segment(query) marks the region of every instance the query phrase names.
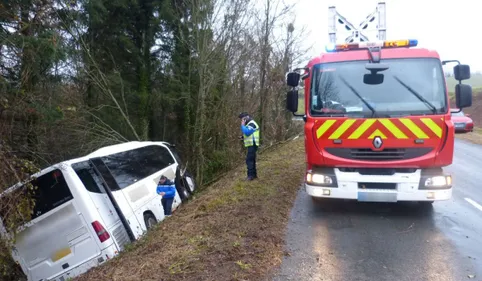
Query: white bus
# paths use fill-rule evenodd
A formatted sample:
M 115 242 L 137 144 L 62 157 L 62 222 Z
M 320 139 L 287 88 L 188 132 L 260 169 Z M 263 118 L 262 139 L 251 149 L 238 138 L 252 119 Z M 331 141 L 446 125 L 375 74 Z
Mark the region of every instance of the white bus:
M 31 281 L 50 280 L 63 281 L 81 274 L 93 267 L 101 264 L 117 255 L 126 244 L 136 240 L 154 224 L 164 219 L 164 212 L 161 201 L 161 196 L 156 193 L 157 184 L 162 174 L 175 182 L 177 190 L 173 205 L 173 211 L 193 193 L 196 187 L 192 176 L 182 171 L 183 167 L 179 157 L 173 146 L 165 142 L 130 142 L 102 148 L 84 157 L 66 161 L 49 167 L 34 175 L 33 185 L 38 187 L 34 196 L 36 202 L 32 219 L 18 232 L 12 252 L 14 258 Z M 16 192 L 23 187 L 17 185 L 4 192 Z M 0 217 L 0 226 L 3 235 L 9 235 L 1 223 Z

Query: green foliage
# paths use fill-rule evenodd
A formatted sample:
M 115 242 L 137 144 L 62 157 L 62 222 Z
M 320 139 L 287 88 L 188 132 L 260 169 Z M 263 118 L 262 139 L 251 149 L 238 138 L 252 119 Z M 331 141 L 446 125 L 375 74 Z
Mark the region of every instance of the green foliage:
M 222 173 L 226 172 L 230 167 L 232 163 L 232 159 L 238 159 L 239 155 L 231 155 L 228 151 L 224 150 L 216 150 L 209 154 L 205 162 L 204 173 L 205 177 L 209 180 L 217 176 Z
M 223 1 L 201 0 L 192 1 L 162 0 L 64 0 L 57 1 L 0 0 L 0 160 L 0 193 L 6 187 L 25 179 L 39 167 L 49 166 L 66 159 L 85 155 L 100 147 L 130 140 L 163 140 L 176 144 L 188 165 L 189 172 L 193 173 L 200 185 L 212 180 L 237 163 L 244 162 L 244 148 L 238 139 L 240 133 L 238 113 L 244 111 L 264 113 L 254 118 L 263 126 L 262 136 L 264 144 L 279 140 L 298 129 L 290 124 L 284 113 L 284 97 L 283 70 L 291 66 L 285 62 L 294 60 L 296 44 L 271 35 L 289 9 L 267 11 L 270 19 L 264 19 L 266 11 L 257 11 L 253 2 L 243 0 Z M 8 228 L 14 231 L 30 218 L 34 203 L 31 199 L 32 186 L 26 183 L 25 188 L 3 197 L 0 212 Z M 13 265 L 8 259 L 9 251 L 0 249 L 1 272 Z M 248 190 L 241 187 L 236 189 L 235 199 Z M 5 240 L 1 247 L 8 249 L 12 240 Z M 263 95 L 263 110 L 260 110 L 260 95 Z M 222 196 L 219 204 L 230 201 Z M 298 35 L 288 38 L 304 38 Z M 272 7 L 282 7 L 273 3 Z
M 25 276 L 22 271 L 21 267 L 11 259 L 9 248 L 4 240 L 0 240 L 0 281 L 22 281 L 26 280 Z
M 6 89 L 16 116 L 23 115 L 22 124 L 7 124 L 25 131 L 15 129 L 16 133 L 28 134 L 27 140 L 18 145 L 27 146 L 31 159 L 44 163 L 61 160 L 67 155 L 77 156 L 104 145 L 138 139 L 169 140 L 182 149 L 194 172 L 200 174 L 200 178 L 208 181 L 219 171 L 224 161 L 237 156 L 238 144 L 232 141 L 234 135 L 239 133 L 237 120 L 231 118 L 235 112 L 248 110 L 258 112 L 259 86 L 260 36 L 254 32 L 257 23 L 245 21 L 247 16 L 256 12 L 249 2 L 243 0 L 226 2 L 209 0 L 191 1 L 141 0 L 103 0 L 73 1 L 69 0 L 36 2 L 29 0 L 0 1 L 4 13 L 0 13 L 0 43 L 2 54 L 10 59 L 0 61 L 0 90 Z M 281 110 L 279 93 L 285 94 L 275 74 L 285 67 L 285 50 L 278 51 L 281 41 L 269 38 L 267 60 L 262 70 L 269 78 L 263 86 L 263 94 L 276 101 L 264 106 L 271 115 L 259 122 L 277 122 Z M 282 138 L 284 122 L 271 126 L 272 132 L 266 134 L 266 140 Z M 67 140 L 54 140 L 55 128 L 62 129 Z M 48 151 L 54 145 L 62 150 L 55 154 Z M 207 159 L 213 159 L 215 164 L 205 164 Z M 67 148 L 68 139 L 74 148 Z M 223 122 L 233 124 L 224 127 Z M 75 107 L 76 111 L 65 111 Z
M 0 198 L 0 217 L 4 226 L 11 236 L 3 236 L 0 240 L 0 280 L 21 280 L 23 277 L 18 265 L 13 261 L 9 250 L 15 239 L 16 230 L 30 220 L 34 206 L 34 201 L 32 197 L 32 192 L 36 188 L 30 183 L 26 183 L 23 188 L 17 191 L 4 193 Z M 4 191 L 5 187 L 15 183 L 21 179 L 27 178 L 31 174 L 38 172 L 38 168 L 30 161 L 17 158 L 6 145 L 0 142 L 0 182 L 6 184 L 6 186 L 0 186 L 0 194 Z
M 62 110 L 59 106 L 46 106 L 42 104 L 33 103 L 32 106 L 42 117 L 45 122 L 50 124 L 54 123 L 59 120 L 61 120 L 64 116 L 64 114 Z

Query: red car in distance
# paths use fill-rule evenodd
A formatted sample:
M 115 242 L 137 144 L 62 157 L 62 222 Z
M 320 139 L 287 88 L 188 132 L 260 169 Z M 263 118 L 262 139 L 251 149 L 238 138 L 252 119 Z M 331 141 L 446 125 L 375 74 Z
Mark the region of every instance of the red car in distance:
M 471 115 L 467 114 L 464 114 L 464 112 L 459 110 L 459 109 L 455 108 L 451 109 L 451 118 L 455 128 L 455 133 L 463 133 L 472 132 L 474 127 L 473 121 L 469 116 Z

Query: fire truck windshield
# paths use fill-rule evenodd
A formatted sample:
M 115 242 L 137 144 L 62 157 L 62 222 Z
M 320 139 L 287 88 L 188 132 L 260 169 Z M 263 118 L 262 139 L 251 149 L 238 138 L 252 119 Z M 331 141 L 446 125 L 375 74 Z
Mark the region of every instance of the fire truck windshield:
M 419 58 L 405 59 L 382 59 L 383 63 L 389 65 L 388 69 L 377 73 L 383 75 L 383 82 L 374 84 L 364 84 L 364 74 L 371 74 L 365 67 L 367 61 L 351 61 L 319 64 L 314 66 L 311 82 L 310 107 L 311 116 L 346 115 L 364 117 L 374 116 L 374 110 L 377 116 L 385 116 L 390 117 L 423 114 L 440 114 L 447 111 L 447 102 L 443 72 L 440 61 L 434 58 Z

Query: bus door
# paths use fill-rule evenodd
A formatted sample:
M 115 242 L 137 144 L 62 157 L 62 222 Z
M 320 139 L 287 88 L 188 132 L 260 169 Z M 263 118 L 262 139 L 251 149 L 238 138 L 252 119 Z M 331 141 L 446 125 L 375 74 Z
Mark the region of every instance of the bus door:
M 116 179 L 112 175 L 109 169 L 105 164 L 103 160 L 99 158 L 93 158 L 95 159 L 90 159 L 90 161 L 94 170 L 101 181 L 106 193 L 109 198 L 121 221 L 125 227 L 129 235 L 131 241 L 137 239 L 142 233 L 141 226 L 133 210 L 125 196 L 121 191 L 118 185 Z
M 80 163 L 73 164 L 72 167 L 84 185 L 101 218 L 106 229 L 113 237 L 117 247 L 121 251 L 123 250 L 125 245 L 131 241 L 128 233 L 116 209 L 107 192 L 103 178 L 97 174 L 96 170 L 88 160 Z

